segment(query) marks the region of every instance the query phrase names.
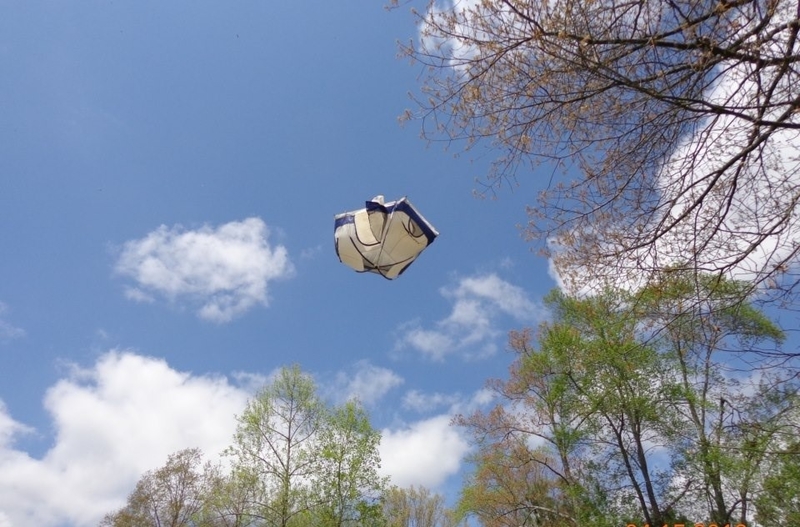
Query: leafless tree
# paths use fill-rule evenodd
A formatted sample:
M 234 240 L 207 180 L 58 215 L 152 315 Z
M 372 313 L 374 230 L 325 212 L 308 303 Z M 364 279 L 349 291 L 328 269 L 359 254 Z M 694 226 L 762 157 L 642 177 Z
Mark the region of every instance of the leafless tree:
M 529 210 L 528 232 L 552 258 L 567 286 L 579 288 L 608 279 L 642 284 L 666 267 L 731 275 L 777 293 L 792 294 L 800 280 L 796 266 L 800 249 L 800 115 L 800 44 L 800 2 L 789 0 L 451 0 L 444 3 L 433 1 L 419 14 L 420 38 L 405 50 L 427 66 L 417 112 L 408 113 L 423 118 L 423 135 L 434 140 L 466 140 L 467 149 L 486 138 L 503 153 L 486 181 L 491 188 L 507 181 L 520 182 L 522 173 L 550 160 L 539 202 Z
M 194 448 L 180 451 L 170 456 L 165 466 L 154 471 L 147 472 L 139 481 L 124 507 L 116 512 L 107 514 L 100 523 L 101 527 L 125 527 L 142 526 L 165 527 L 185 527 L 199 525 L 212 525 L 205 521 L 203 513 L 208 497 L 211 480 L 218 475 L 216 467 L 202 463 L 202 454 L 199 449 Z

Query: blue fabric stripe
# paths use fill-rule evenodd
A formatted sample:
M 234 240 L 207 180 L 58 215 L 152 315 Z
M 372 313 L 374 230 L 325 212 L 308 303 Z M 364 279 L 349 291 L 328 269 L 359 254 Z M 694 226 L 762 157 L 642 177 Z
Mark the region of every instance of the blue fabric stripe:
M 349 223 L 354 223 L 354 213 L 346 213 L 335 216 L 335 224 L 334 231 L 340 227 Z
M 403 212 L 409 216 L 420 228 L 427 239 L 429 246 L 439 234 L 433 227 L 413 206 L 406 198 L 402 198 L 385 206 L 377 202 L 371 201 L 366 201 L 366 209 L 369 211 L 380 210 L 388 215 L 395 211 Z

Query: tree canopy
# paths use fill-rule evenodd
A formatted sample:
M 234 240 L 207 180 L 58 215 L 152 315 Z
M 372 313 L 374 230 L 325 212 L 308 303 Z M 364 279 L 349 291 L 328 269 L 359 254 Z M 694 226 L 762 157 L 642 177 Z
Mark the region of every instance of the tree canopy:
M 263 387 L 249 402 L 241 416 L 232 444 L 226 451 L 229 465 L 202 463 L 202 453 L 196 449 L 185 450 L 171 456 L 164 467 L 144 474 L 123 508 L 106 516 L 101 525 L 109 527 L 143 526 L 200 527 L 313 527 L 381 526 L 384 520 L 382 502 L 387 485 L 386 478 L 378 474 L 380 433 L 371 427 L 366 411 L 357 401 L 348 401 L 340 405 L 326 404 L 318 395 L 312 378 L 295 366 L 281 369 L 271 383 Z
M 679 301 L 692 280 L 671 278 L 635 294 L 615 289 L 588 298 L 573 298 L 557 290 L 547 299 L 555 317 L 540 327 L 537 337 L 529 330 L 512 333 L 509 344 L 515 355 L 508 379 L 488 383 L 500 399 L 495 409 L 457 416 L 455 423 L 468 429 L 475 439 L 475 469 L 462 492 L 460 510 L 479 518 L 486 526 L 537 525 L 658 525 L 680 523 L 751 524 L 754 515 L 761 518 L 788 518 L 797 513 L 776 482 L 783 477 L 792 482 L 797 468 L 792 456 L 800 426 L 797 380 L 782 368 L 742 369 L 742 361 L 762 361 L 757 344 L 782 338 L 780 331 L 753 306 L 719 309 Z M 724 292 L 733 293 L 738 285 L 708 281 L 710 303 Z M 659 319 L 667 314 L 672 322 L 664 327 Z

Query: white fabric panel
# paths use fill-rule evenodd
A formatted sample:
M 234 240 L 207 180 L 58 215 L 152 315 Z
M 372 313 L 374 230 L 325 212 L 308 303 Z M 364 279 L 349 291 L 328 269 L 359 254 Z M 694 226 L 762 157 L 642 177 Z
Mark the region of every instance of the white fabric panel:
M 357 239 L 355 232 L 355 227 L 353 223 L 349 223 L 339 228 L 336 235 L 336 245 L 338 254 L 341 261 L 358 272 L 365 272 L 364 259 L 357 249 L 355 242 Z

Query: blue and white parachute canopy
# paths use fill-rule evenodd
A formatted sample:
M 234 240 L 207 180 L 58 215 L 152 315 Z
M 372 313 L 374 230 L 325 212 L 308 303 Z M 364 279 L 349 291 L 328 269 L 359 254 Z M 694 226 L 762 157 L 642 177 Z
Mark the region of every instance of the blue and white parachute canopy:
M 388 279 L 397 278 L 439 234 L 405 197 L 385 204 L 384 197 L 380 195 L 366 202 L 366 208 L 356 211 L 343 213 L 335 216 L 335 248 L 340 261 L 359 272 L 371 272 L 379 274 Z

